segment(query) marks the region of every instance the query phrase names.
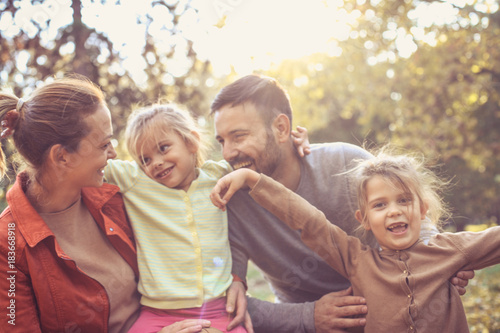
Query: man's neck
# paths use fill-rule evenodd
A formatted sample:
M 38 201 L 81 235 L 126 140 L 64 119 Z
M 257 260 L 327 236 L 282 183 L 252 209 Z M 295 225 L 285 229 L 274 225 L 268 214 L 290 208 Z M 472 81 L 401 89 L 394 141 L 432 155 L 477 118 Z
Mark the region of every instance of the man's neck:
M 287 149 L 280 164 L 276 170 L 271 176 L 275 180 L 279 182 L 286 187 L 292 191 L 296 191 L 298 187 L 300 181 L 301 175 L 301 165 L 300 158 L 296 152 Z

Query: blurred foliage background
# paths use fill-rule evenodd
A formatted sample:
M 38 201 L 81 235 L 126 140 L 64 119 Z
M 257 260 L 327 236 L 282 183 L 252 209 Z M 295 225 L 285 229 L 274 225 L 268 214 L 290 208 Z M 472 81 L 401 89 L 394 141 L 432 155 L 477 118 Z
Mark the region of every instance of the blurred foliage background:
M 496 224 L 500 216 L 500 16 L 498 0 L 411 1 L 371 0 L 316 0 L 327 6 L 335 4 L 346 14 L 357 18 L 350 23 L 350 31 L 346 38 L 330 41 L 330 51 L 277 62 L 255 72 L 275 77 L 288 90 L 294 111 L 294 124 L 308 127 L 311 142 L 343 141 L 374 148 L 389 141 L 405 148 L 422 152 L 437 165 L 436 171 L 453 182 L 454 186 L 445 196 L 453 209 L 455 218 L 449 225 L 450 230 L 479 229 Z M 131 74 L 130 57 L 106 33 L 92 26 L 88 7 L 120 4 L 121 0 L 54 0 L 50 1 L 22 0 L 11 1 L 1 0 L 0 8 L 0 86 L 26 98 L 34 88 L 45 82 L 73 73 L 85 75 L 104 89 L 112 113 L 119 157 L 126 158 L 120 138 L 128 115 L 134 108 L 155 102 L 159 99 L 178 103 L 189 109 L 208 130 L 212 130 L 208 114 L 210 102 L 220 88 L 240 76 L 234 69 L 222 75 L 215 73 L 213 64 L 207 58 L 198 56 L 195 43 L 182 27 L 188 17 L 196 26 L 198 11 L 190 0 L 142 0 L 145 10 L 136 16 L 137 24 L 144 36 L 144 43 L 134 51 L 143 78 L 139 81 Z M 499 271 L 486 270 L 485 279 L 475 278 L 465 301 L 472 329 L 478 332 L 499 332 Z M 426 21 L 415 14 L 422 6 L 437 12 L 444 3 L 453 9 L 455 14 L 452 20 L 441 22 Z M 245 5 L 244 1 L 211 1 L 221 16 L 212 29 L 222 29 L 234 6 Z M 5 194 L 14 177 L 3 179 L 0 192 L 0 208 L 5 207 Z M 1 142 L 9 158 L 13 152 L 9 142 Z M 286 12 L 285 8 L 275 14 L 277 25 Z M 411 47 L 411 53 L 400 48 L 401 40 Z M 213 51 L 223 53 L 232 47 L 229 43 L 222 48 Z M 117 10 L 116 25 L 122 24 Z M 276 40 L 278 44 L 294 41 Z M 214 159 L 221 155 L 214 149 Z M 66 21 L 59 20 L 65 12 Z M 335 29 L 332 25 L 320 29 Z

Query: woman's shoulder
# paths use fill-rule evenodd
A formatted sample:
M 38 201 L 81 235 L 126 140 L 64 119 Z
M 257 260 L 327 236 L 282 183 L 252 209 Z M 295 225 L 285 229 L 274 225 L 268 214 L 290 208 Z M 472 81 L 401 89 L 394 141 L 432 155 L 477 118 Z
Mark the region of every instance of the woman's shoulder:
M 26 245 L 26 241 L 22 235 L 12 213 L 10 207 L 6 207 L 0 215 L 0 252 L 3 253 L 14 252 L 15 250 L 16 255 L 15 257 L 20 259 L 19 252 L 23 250 Z

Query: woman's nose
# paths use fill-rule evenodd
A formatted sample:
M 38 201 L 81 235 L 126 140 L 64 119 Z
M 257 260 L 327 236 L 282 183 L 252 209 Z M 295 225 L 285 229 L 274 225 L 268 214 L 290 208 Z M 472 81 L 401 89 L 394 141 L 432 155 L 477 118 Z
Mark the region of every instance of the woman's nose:
M 110 147 L 108 151 L 108 159 L 112 159 L 116 158 L 117 154 L 115 149 L 114 149 L 113 145 L 110 145 Z

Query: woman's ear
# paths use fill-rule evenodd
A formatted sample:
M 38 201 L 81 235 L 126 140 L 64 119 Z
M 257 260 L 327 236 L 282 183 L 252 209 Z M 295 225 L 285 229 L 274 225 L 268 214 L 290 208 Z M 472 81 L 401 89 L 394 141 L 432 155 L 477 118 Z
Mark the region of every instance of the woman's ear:
M 355 213 L 355 217 L 356 219 L 362 226 L 365 230 L 369 230 L 371 229 L 369 223 L 365 223 L 363 220 L 363 215 L 360 210 L 357 210 Z
M 61 166 L 66 165 L 69 161 L 69 154 L 65 148 L 60 144 L 55 144 L 50 148 L 48 156 L 48 162 L 49 162 L 53 165 L 57 166 Z
M 50 169 L 60 180 L 68 172 L 73 168 L 78 165 L 77 154 L 73 154 L 69 153 L 65 147 L 60 144 L 56 144 L 49 148 L 48 156 L 45 162 L 49 171 Z
M 274 131 L 277 135 L 277 140 L 282 143 L 283 142 L 290 140 L 291 131 L 291 127 L 289 118 L 284 114 L 279 114 L 275 119 L 273 122 L 273 127 Z
M 80 154 L 74 153 L 70 153 L 64 146 L 60 144 L 56 144 L 50 148 L 48 157 L 48 161 L 51 165 L 60 170 L 78 167 L 82 162 L 84 158 Z

